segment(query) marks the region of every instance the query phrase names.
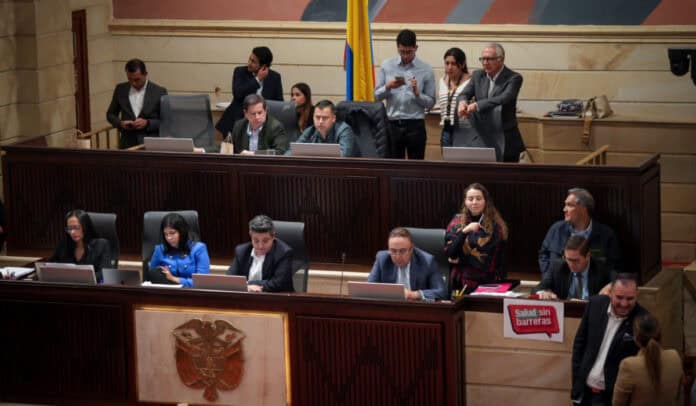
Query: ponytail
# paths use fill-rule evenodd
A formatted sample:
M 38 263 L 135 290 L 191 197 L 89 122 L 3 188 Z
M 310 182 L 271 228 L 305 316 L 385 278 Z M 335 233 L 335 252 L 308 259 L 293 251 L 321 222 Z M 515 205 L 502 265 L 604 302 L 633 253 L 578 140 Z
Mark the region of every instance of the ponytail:
M 648 314 L 634 322 L 634 330 L 635 340 L 642 349 L 644 354 L 647 372 L 650 380 L 655 391 L 659 391 L 660 387 L 661 373 L 661 355 L 662 349 L 660 343 L 660 328 L 656 319 Z

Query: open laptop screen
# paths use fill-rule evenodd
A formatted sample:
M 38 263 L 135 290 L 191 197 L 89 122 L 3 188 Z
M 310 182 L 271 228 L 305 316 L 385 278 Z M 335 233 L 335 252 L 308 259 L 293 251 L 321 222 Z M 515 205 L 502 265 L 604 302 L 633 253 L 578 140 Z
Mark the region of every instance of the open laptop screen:
M 353 297 L 378 299 L 401 300 L 405 300 L 404 288 L 404 284 L 377 283 L 365 282 L 358 282 L 350 281 L 348 284 L 348 288 L 349 296 Z
M 194 288 L 199 289 L 224 290 L 231 291 L 247 291 L 247 281 L 245 276 L 237 275 L 225 275 L 203 274 L 192 274 Z
M 183 138 L 161 137 L 145 137 L 144 142 L 145 150 L 149 151 L 172 152 L 193 152 L 194 145 L 192 138 Z
M 311 156 L 334 157 L 340 157 L 340 145 L 331 143 L 291 143 L 290 145 L 293 156 Z
M 96 285 L 96 279 L 93 265 L 79 265 L 64 263 L 54 263 L 36 262 L 36 268 L 39 281 L 44 282 L 55 282 L 81 284 Z
M 496 162 L 495 148 L 462 147 L 442 147 L 443 161 L 466 162 Z

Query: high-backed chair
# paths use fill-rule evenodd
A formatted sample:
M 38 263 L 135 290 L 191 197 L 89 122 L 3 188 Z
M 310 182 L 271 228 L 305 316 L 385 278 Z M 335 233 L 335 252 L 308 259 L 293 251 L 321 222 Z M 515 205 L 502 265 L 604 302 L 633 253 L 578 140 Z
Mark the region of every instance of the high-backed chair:
M 297 118 L 296 105 L 294 101 L 288 101 L 266 100 L 266 102 L 268 109 L 268 114 L 272 116 L 283 124 L 286 133 L 290 142 L 294 142 L 298 139 L 300 134 L 297 122 Z
M 485 113 L 475 112 L 469 119 L 470 127 L 459 127 L 454 130 L 453 137 L 453 146 L 458 147 L 481 147 L 494 148 L 496 151 L 496 161 L 503 161 L 503 152 L 505 148 L 505 140 L 502 125 L 502 106 L 498 106 L 493 109 Z
M 117 215 L 114 213 L 109 213 L 87 212 L 88 215 L 94 227 L 94 229 L 98 237 L 108 240 L 110 244 L 110 251 L 112 258 L 110 268 L 118 268 L 118 264 L 120 253 L 120 245 L 117 234 L 116 223 Z
M 206 150 L 206 152 L 211 152 L 216 150 L 216 146 L 214 140 L 214 130 L 210 105 L 210 99 L 208 95 L 204 94 L 197 95 L 166 95 L 161 97 L 161 108 L 160 137 L 188 138 L 192 138 L 195 146 Z
M 198 212 L 194 210 L 186 210 L 182 211 L 149 211 L 144 213 L 142 249 L 141 253 L 143 261 L 143 275 L 146 280 L 149 267 L 149 262 L 153 253 L 155 246 L 163 240 L 160 234 L 160 229 L 162 220 L 168 213 L 176 213 L 181 215 L 189 225 L 190 233 L 199 238 L 200 236 L 198 217 Z
M 449 283 L 450 265 L 446 254 L 444 250 L 445 238 L 446 229 L 417 228 L 407 227 L 406 228 L 411 234 L 415 246 L 433 255 L 438 265 L 438 268 L 444 279 L 448 295 L 450 290 Z
M 364 102 L 342 101 L 337 106 L 337 120 L 344 121 L 351 126 L 355 137 L 355 141 L 360 153 L 358 156 L 365 157 L 377 157 L 384 158 L 388 157 L 388 152 L 387 121 L 386 110 L 382 102 Z
M 292 267 L 294 289 L 298 292 L 307 292 L 309 265 L 309 259 L 306 250 L 304 238 L 304 232 L 305 224 L 302 222 L 274 221 L 273 222 L 276 233 L 276 237 L 284 241 L 292 248 L 294 253 Z

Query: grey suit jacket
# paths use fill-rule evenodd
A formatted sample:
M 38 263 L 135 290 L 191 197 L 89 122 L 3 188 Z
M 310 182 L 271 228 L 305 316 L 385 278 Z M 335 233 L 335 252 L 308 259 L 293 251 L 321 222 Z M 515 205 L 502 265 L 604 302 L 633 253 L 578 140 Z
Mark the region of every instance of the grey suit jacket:
M 113 126 L 119 130 L 121 136 L 119 144 L 120 148 L 126 148 L 143 143 L 143 137 L 155 137 L 159 136 L 160 115 L 160 100 L 162 96 L 167 95 L 167 89 L 162 87 L 151 81 L 148 81 L 143 102 L 143 106 L 138 117 L 135 116 L 130 103 L 129 96 L 129 92 L 130 86 L 128 82 L 119 83 L 115 88 L 110 105 L 107 111 L 107 119 Z M 120 121 L 125 120 L 134 120 L 139 117 L 149 120 L 147 127 L 141 130 L 130 130 L 120 128 Z

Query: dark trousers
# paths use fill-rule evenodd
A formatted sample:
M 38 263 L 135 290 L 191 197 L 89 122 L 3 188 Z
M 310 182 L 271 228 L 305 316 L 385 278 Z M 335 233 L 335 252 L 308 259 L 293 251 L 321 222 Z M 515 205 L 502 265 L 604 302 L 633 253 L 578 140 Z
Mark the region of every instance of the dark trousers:
M 599 393 L 593 393 L 591 387 L 585 386 L 585 390 L 582 398 L 581 406 L 611 406 L 613 393 L 609 394 L 606 390 Z
M 526 148 L 523 141 L 519 131 L 516 126 L 513 130 L 504 131 L 505 143 L 505 149 L 503 155 L 503 162 L 519 162 L 519 156 Z
M 441 147 L 453 147 L 454 127 L 450 124 L 446 123 L 442 129 L 441 136 Z
M 426 138 L 425 121 L 422 119 L 415 119 L 411 120 L 389 120 L 389 139 L 391 158 L 404 159 L 408 153 L 408 159 L 424 159 L 425 152 Z

